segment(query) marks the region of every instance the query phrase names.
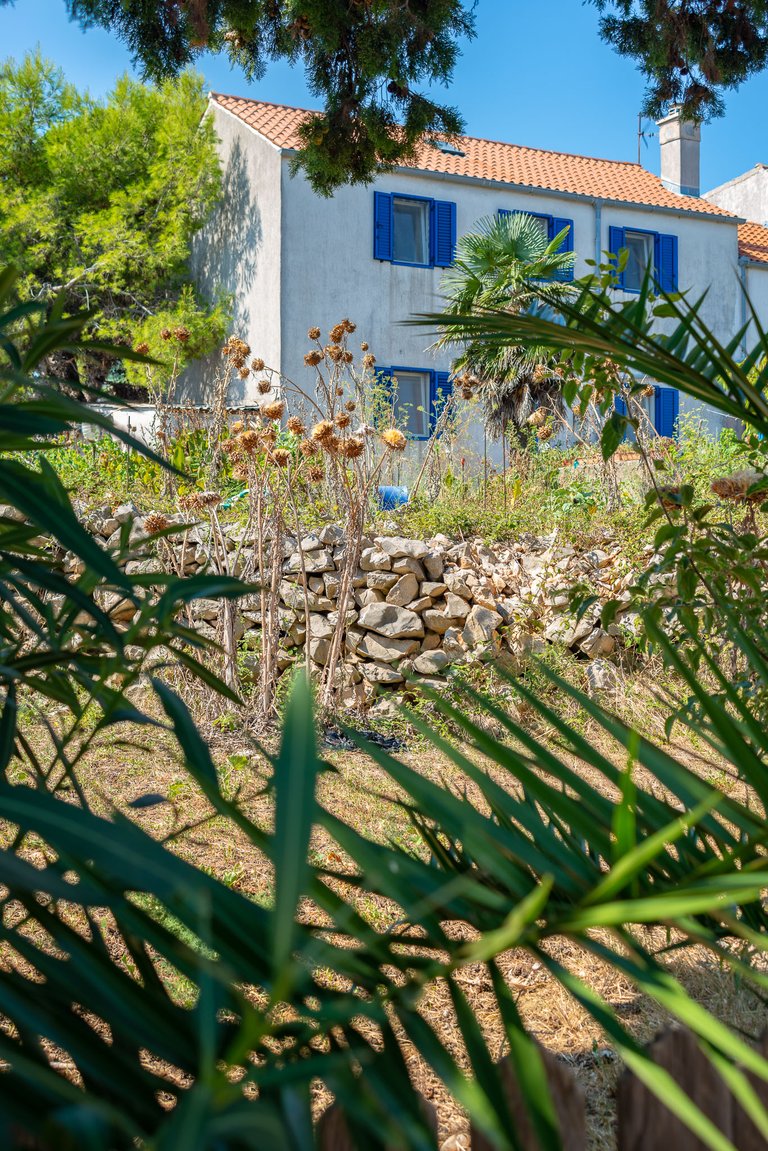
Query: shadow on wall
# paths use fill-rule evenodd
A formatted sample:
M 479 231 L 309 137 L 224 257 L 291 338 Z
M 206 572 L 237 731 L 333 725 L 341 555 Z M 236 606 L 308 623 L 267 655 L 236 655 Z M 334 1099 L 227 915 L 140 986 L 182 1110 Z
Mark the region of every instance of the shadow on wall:
M 261 214 L 253 193 L 244 151 L 239 139 L 234 140 L 224 174 L 221 198 L 208 222 L 193 240 L 191 260 L 192 275 L 203 297 L 209 300 L 230 296 L 232 300 L 232 331 L 236 334 L 247 332 L 250 326 L 250 290 L 256 277 L 257 265 L 263 238 Z M 180 379 L 177 394 L 181 400 L 203 403 L 211 398 L 216 370 L 222 365 L 219 350 L 191 364 Z M 228 403 L 235 406 L 245 401 L 245 381 L 230 385 Z

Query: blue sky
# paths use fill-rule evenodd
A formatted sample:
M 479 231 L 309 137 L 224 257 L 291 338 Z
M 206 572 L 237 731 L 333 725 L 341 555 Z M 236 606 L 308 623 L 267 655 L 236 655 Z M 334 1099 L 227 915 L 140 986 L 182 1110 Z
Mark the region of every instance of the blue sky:
M 476 40 L 465 43 L 450 90 L 435 92 L 460 109 L 470 134 L 539 147 L 619 159 L 637 159 L 637 117 L 644 83 L 631 62 L 620 58 L 598 38 L 596 9 L 577 0 L 550 0 L 534 4 L 527 0 L 478 0 Z M 63 0 L 16 0 L 15 5 L 0 7 L 0 57 L 19 56 L 38 45 L 44 54 L 62 66 L 71 80 L 97 96 L 107 92 L 119 74 L 134 71 L 128 52 L 117 39 L 97 29 L 84 33 L 67 19 Z M 763 126 L 768 100 L 768 71 L 749 80 L 739 91 L 726 94 L 727 115 L 702 129 L 702 188 L 710 188 L 768 159 Z M 221 58 L 203 56 L 198 65 L 211 89 L 312 108 L 318 104 L 305 85 L 302 71 L 283 64 L 272 65 L 263 79 L 250 85 Z M 643 164 L 658 172 L 658 141 L 654 136 L 642 150 Z M 645 123 L 646 131 L 655 131 L 655 125 Z

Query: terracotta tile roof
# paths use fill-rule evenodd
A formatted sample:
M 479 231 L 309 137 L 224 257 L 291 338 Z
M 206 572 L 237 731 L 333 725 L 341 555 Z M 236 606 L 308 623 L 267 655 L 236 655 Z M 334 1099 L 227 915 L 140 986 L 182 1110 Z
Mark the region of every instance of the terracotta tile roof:
M 738 228 L 738 237 L 739 255 L 755 261 L 768 263 L 768 227 L 755 223 L 749 222 L 744 224 L 740 224 Z
M 428 143 L 422 144 L 414 167 L 421 171 L 445 173 L 618 201 L 708 214 L 733 218 L 732 214 L 707 200 L 677 195 L 664 187 L 660 178 L 633 162 L 608 160 L 526 147 L 470 137 L 459 137 L 455 143 L 464 156 L 451 155 Z M 278 147 L 288 150 L 299 147 L 298 127 L 311 111 L 215 93 L 210 95 L 218 105 L 234 114 Z

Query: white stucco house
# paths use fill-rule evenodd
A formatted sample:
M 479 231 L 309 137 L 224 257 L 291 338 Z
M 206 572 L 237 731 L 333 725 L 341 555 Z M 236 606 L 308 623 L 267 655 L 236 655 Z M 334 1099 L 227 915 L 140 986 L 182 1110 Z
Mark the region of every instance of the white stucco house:
M 418 408 L 432 411 L 438 390 L 447 386 L 450 355 L 434 356 L 429 347 L 435 336 L 426 330 L 402 324 L 412 315 L 439 311 L 441 275 L 452 260 L 456 237 L 471 230 L 478 218 L 505 210 L 535 213 L 551 237 L 568 225 L 567 247 L 575 252 L 575 276 L 588 273 L 587 260 L 601 261 L 605 252 L 628 248 L 630 256 L 618 292 L 636 292 L 649 262 L 664 287 L 709 291 L 701 314 L 724 342 L 730 339 L 746 315 L 738 285 L 745 283 L 761 315 L 768 319 L 768 175 L 764 166 L 754 175 L 755 220 L 749 197 L 732 196 L 729 184 L 702 198 L 699 193 L 699 128 L 681 122 L 675 111 L 660 123 L 661 178 L 635 163 L 560 153 L 465 136 L 454 144 L 424 142 L 415 164 L 378 177 L 373 186 L 342 187 L 330 200 L 316 195 L 302 174 L 292 176 L 289 165 L 299 143 L 297 131 L 308 111 L 213 93 L 208 106 L 219 138 L 224 174 L 224 196 L 214 216 L 198 238 L 194 255 L 194 271 L 206 293 L 230 292 L 234 301 L 234 329 L 267 364 L 295 381 L 306 377 L 307 327 L 318 324 L 324 332 L 345 315 L 354 320 L 382 369 L 396 369 L 399 392 L 412 413 L 410 431 L 415 440 L 429 433 L 429 417 L 419 417 Z M 668 389 L 658 389 L 649 412 L 660 434 L 671 435 L 677 414 L 688 402 Z M 204 362 L 188 373 L 184 382 L 190 399 L 204 400 L 214 367 Z M 229 398 L 232 405 L 256 402 L 250 378 Z M 711 425 L 715 431 L 722 419 L 712 412 Z

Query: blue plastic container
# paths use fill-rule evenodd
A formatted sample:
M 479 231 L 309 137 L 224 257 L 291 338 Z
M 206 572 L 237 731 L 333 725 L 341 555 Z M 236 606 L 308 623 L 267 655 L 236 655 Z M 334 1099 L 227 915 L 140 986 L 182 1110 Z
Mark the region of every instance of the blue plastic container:
M 378 487 L 378 494 L 379 502 L 383 510 L 393 510 L 407 503 L 408 501 L 408 488 L 403 486 L 382 485 Z

